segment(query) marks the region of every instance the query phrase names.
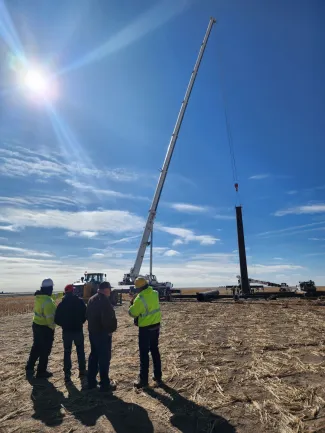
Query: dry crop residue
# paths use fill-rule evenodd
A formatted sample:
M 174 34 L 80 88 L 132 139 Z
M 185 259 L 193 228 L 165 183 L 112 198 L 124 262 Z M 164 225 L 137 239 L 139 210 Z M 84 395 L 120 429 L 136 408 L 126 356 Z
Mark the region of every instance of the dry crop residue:
M 111 366 L 111 377 L 117 381 L 118 389 L 113 396 L 104 397 L 98 392 L 83 391 L 77 373 L 75 353 L 73 357 L 73 383 L 66 386 L 63 379 L 61 330 L 57 329 L 50 365 L 55 377 L 47 381 L 25 381 L 24 367 L 31 343 L 31 314 L 2 317 L 0 321 L 0 432 L 105 432 L 128 433 L 171 432 L 266 433 L 270 432 L 289 433 L 325 432 L 325 309 L 312 302 L 292 300 L 288 301 L 223 302 L 207 304 L 192 302 L 175 302 L 162 304 L 163 324 L 161 332 L 161 349 L 166 385 L 164 389 L 150 388 L 147 392 L 132 390 L 132 382 L 138 374 L 137 331 L 127 313 L 127 304 L 116 308 L 119 326 L 113 340 L 113 356 Z M 88 336 L 85 350 L 89 353 Z

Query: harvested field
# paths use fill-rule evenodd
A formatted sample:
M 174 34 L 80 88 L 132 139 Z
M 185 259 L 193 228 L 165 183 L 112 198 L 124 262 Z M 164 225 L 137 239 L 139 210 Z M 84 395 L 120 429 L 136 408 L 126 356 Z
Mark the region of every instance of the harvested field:
M 127 314 L 127 304 L 117 308 L 119 328 L 114 336 L 111 377 L 117 381 L 118 389 L 113 396 L 104 397 L 96 392 L 83 391 L 75 370 L 72 384 L 66 386 L 63 381 L 61 332 L 57 330 L 50 366 L 55 376 L 48 381 L 25 380 L 24 366 L 31 344 L 31 313 L 0 318 L 0 431 L 5 433 L 22 432 L 103 432 L 129 433 L 170 432 L 267 433 L 271 432 L 290 433 L 325 432 L 325 309 L 313 301 L 292 300 L 288 301 L 223 302 L 208 304 L 192 302 L 177 302 L 162 304 L 163 324 L 161 336 L 161 347 L 166 385 L 164 389 L 150 388 L 146 393 L 132 390 L 132 381 L 136 378 L 138 369 L 137 331 Z M 86 349 L 89 354 L 88 341 Z M 75 354 L 73 360 L 76 368 Z
M 33 311 L 34 303 L 34 296 L 25 296 L 21 297 L 8 296 L 0 298 L 0 317 L 2 317 L 10 315 L 28 313 Z

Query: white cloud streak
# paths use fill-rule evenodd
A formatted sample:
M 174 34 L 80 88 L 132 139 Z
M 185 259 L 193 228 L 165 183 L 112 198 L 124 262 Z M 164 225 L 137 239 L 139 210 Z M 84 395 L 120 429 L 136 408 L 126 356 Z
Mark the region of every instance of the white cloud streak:
M 258 174 L 256 175 L 250 176 L 249 179 L 254 180 L 260 180 L 265 179 L 271 176 L 269 175 L 271 174 Z
M 180 253 L 180 252 L 170 249 L 172 250 L 167 250 L 163 255 L 167 257 L 174 257 L 182 255 Z
M 183 244 L 187 244 L 190 242 L 197 242 L 202 245 L 214 245 L 219 239 L 214 237 L 210 235 L 196 235 L 192 230 L 188 229 L 181 228 L 175 227 L 170 227 L 158 226 L 159 230 L 170 234 L 176 236 L 176 238 L 173 243 L 174 246 Z
M 321 213 L 325 213 L 325 206 L 324 202 L 319 204 L 315 204 L 299 206 L 277 211 L 274 215 L 277 216 L 283 216 L 291 214 L 297 214 L 295 215 L 302 214 L 310 214 Z
M 48 258 L 54 257 L 54 255 L 46 252 L 41 252 L 23 248 L 7 246 L 8 245 L 0 245 L 0 252 L 3 251 L 7 251 L 10 253 L 14 253 L 21 254 L 25 256 L 31 256 L 29 257 L 35 256 L 39 257 Z
M 82 190 L 86 192 L 91 193 L 97 196 L 104 196 L 113 198 L 117 198 L 130 199 L 134 200 L 151 201 L 146 197 L 134 195 L 128 193 L 124 193 L 112 190 L 102 189 L 97 188 L 80 182 L 68 179 L 66 179 L 65 182 L 74 188 Z
M 173 203 L 169 205 L 173 209 L 179 212 L 188 213 L 190 214 L 195 213 L 204 213 L 209 212 L 209 207 L 183 203 Z
M 325 224 L 325 221 L 319 221 L 321 222 L 316 222 L 297 226 L 293 226 L 282 229 L 264 232 L 258 234 L 258 236 L 280 235 L 283 234 L 287 233 L 288 234 L 292 234 L 289 232 L 292 232 L 296 233 L 300 231 L 309 231 L 307 230 L 303 230 L 314 226 L 321 225 Z M 315 230 L 321 229 L 320 230 L 323 228 L 317 228 Z
M 76 173 L 80 176 L 87 176 L 93 178 L 107 178 L 113 181 L 122 182 L 133 182 L 139 179 L 139 175 L 131 170 L 127 170 L 123 168 L 108 168 L 104 170 L 94 168 L 90 168 L 80 163 L 73 162 L 66 164 L 59 158 L 57 152 L 53 157 L 50 153 L 46 155 L 40 151 L 38 152 L 31 152 L 27 149 L 18 146 L 16 151 L 5 149 L 1 149 L 1 153 L 6 156 L 0 156 L 0 175 L 11 177 L 20 177 L 37 176 L 43 178 L 60 177 L 65 176 L 69 173 Z
M 79 232 L 69 231 L 65 234 L 69 237 L 74 237 L 89 238 L 95 238 L 98 234 L 98 232 L 94 231 L 81 231 Z
M 71 212 L 56 210 L 42 210 L 44 211 L 29 209 L 3 208 L 0 211 L 0 223 L 7 223 L 17 227 L 27 227 L 52 228 L 63 229 L 74 232 L 80 232 L 84 231 L 95 232 L 102 232 L 117 233 L 141 231 L 144 225 L 144 220 L 140 217 L 129 212 L 116 210 L 90 211 Z

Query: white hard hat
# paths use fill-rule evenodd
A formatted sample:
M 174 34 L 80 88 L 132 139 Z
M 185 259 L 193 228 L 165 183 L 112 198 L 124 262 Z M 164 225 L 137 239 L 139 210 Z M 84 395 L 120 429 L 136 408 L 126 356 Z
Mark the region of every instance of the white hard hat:
M 53 280 L 50 278 L 46 278 L 48 279 L 45 279 L 42 281 L 41 288 L 53 287 L 54 285 Z

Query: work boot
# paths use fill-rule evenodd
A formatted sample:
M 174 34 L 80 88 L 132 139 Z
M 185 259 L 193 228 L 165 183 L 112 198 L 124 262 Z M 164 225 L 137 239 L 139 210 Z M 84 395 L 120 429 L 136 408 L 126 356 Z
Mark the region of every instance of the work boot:
M 46 372 L 37 372 L 36 377 L 38 379 L 47 379 L 53 376 L 53 373 L 48 371 L 44 371 Z
M 105 393 L 109 393 L 115 391 L 117 388 L 116 384 L 113 382 L 112 381 L 109 385 L 101 386 L 100 387 L 99 391 Z
M 159 379 L 158 379 L 154 376 L 153 375 L 152 380 L 156 383 L 154 384 L 158 387 L 161 387 L 163 384 L 163 382 L 161 378 Z
M 134 382 L 134 387 L 138 389 L 147 388 L 149 386 L 148 381 L 144 381 L 140 379 L 138 379 L 138 380 Z

